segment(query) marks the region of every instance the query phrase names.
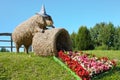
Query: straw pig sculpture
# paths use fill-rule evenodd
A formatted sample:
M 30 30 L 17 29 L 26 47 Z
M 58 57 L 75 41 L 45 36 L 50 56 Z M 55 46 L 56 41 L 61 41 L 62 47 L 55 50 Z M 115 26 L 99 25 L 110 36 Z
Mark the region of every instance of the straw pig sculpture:
M 47 15 L 45 12 L 44 8 L 42 8 L 42 12 L 37 14 L 33 16 L 29 19 L 17 26 L 12 34 L 12 38 L 15 44 L 17 53 L 19 53 L 19 47 L 20 49 L 21 45 L 24 45 L 25 49 L 25 52 L 28 53 L 28 49 L 31 45 L 32 43 L 32 39 L 34 35 L 36 32 L 40 32 L 42 30 L 43 33 L 46 28 L 46 26 L 50 26 L 54 28 L 53 24 L 53 20 L 52 20 L 51 16 Z

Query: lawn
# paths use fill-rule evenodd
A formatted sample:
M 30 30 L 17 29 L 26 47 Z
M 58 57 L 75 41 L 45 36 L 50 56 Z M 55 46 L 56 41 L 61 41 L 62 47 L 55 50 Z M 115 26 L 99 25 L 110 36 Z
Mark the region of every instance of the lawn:
M 18 54 L 14 53 L 0 53 L 0 80 L 76 80 L 74 76 L 73 76 L 66 70 L 57 63 L 54 61 L 53 57 L 39 57 L 32 54 L 34 53 L 26 54 L 22 53 Z M 109 59 L 113 59 L 117 60 L 117 66 L 112 70 L 108 72 L 101 74 L 91 80 L 120 80 L 120 51 L 104 51 L 106 50 L 102 51 L 101 50 L 95 51 L 95 50 L 93 51 L 84 51 L 84 52 L 92 54 L 94 54 L 99 57 L 105 56 L 111 58 Z
M 53 57 L 42 57 L 34 56 L 33 53 L 29 54 L 30 55 L 21 53 L 20 54 L 10 53 L 0 53 L 0 80 L 75 80 L 75 78 L 66 70 L 53 60 Z

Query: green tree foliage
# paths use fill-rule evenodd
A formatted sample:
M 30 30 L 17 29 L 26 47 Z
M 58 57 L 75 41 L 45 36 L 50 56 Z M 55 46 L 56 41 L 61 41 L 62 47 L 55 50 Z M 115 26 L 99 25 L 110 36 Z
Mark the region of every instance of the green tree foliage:
M 114 45 L 114 36 L 115 30 L 114 26 L 111 22 L 108 24 L 103 22 L 98 24 L 97 24 L 92 28 L 90 29 L 90 33 L 92 38 L 91 38 L 94 43 L 95 48 L 104 49 L 111 49 Z
M 101 34 L 100 34 L 102 30 L 102 26 L 106 25 L 103 23 L 99 24 L 97 24 L 92 28 L 90 30 L 91 39 L 94 43 L 94 47 L 101 46 L 102 44 L 102 40 L 100 38 Z
M 102 27 L 100 34 L 100 38 L 102 42 L 102 47 L 103 45 L 107 47 L 104 49 L 111 49 L 113 46 L 114 37 L 115 29 L 113 24 L 111 23 L 108 24 L 106 24 L 103 26 Z
M 112 49 L 119 50 L 120 50 L 120 26 L 116 27 L 118 28 L 115 28 L 114 41 L 113 40 L 114 44 L 114 48 Z
M 90 33 L 86 26 L 81 26 L 78 31 L 76 38 L 76 46 L 78 50 L 86 50 L 90 49 L 91 44 L 91 40 Z
M 101 22 L 102 23 L 98 23 L 94 26 L 89 29 L 91 30 L 88 30 L 86 26 L 81 26 L 78 31 L 78 33 L 73 32 L 71 35 L 71 37 L 73 45 L 73 49 L 76 50 L 74 49 L 81 50 L 94 49 L 92 48 L 96 49 L 103 50 L 120 50 L 120 26 L 117 27 L 115 26 L 110 22 L 109 23 Z
M 76 35 L 77 35 L 74 31 L 70 36 L 70 37 L 72 41 L 72 49 L 75 50 L 77 49 L 76 44 L 77 44 L 76 41 Z
M 1 52 L 9 52 L 9 50 L 8 50 L 4 47 L 2 47 L 0 51 Z

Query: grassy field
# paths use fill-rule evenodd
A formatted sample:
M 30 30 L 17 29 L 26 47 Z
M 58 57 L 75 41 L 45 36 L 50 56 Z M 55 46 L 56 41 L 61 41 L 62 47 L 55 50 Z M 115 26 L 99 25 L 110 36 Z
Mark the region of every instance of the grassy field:
M 35 56 L 32 54 L 26 55 L 28 54 L 23 54 L 7 53 L 0 53 L 0 80 L 75 80 L 75 78 L 67 71 L 57 63 L 53 60 L 53 57 L 39 57 Z
M 27 54 L 19 53 L 21 54 L 9 53 L 0 53 L 0 80 L 76 80 L 72 75 L 57 63 L 54 61 L 52 57 L 42 57 L 34 56 L 33 53 Z M 98 50 L 100 51 L 83 51 L 91 54 L 94 54 L 99 57 L 105 56 L 111 58 L 109 59 L 113 59 L 117 60 L 117 64 L 116 68 L 115 68 L 112 70 L 106 73 L 101 74 L 91 80 L 120 80 L 120 51 L 102 51 Z

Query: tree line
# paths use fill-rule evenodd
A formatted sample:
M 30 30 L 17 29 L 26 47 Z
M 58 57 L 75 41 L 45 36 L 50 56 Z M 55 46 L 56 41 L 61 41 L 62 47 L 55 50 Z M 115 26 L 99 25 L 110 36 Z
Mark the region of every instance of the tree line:
M 80 26 L 80 29 L 79 27 L 78 32 L 72 32 L 72 34 L 70 35 L 72 42 L 72 46 L 73 50 L 90 50 L 94 49 L 99 50 L 120 50 L 120 26 L 114 26 L 110 21 L 109 23 L 101 22 L 102 23 L 98 23 L 94 26 L 89 29 L 88 30 L 87 26 Z
M 4 47 L 3 46 L 0 50 L 0 52 L 11 52 L 9 50 Z

